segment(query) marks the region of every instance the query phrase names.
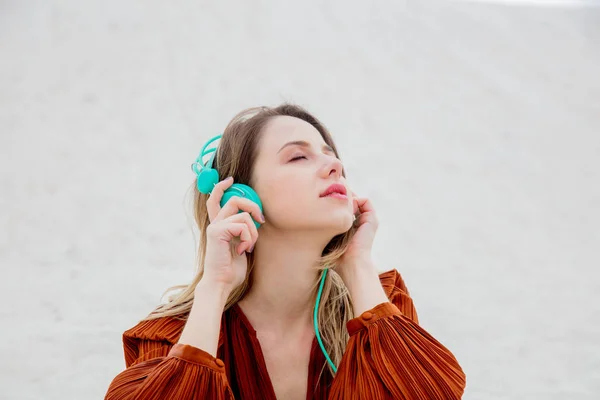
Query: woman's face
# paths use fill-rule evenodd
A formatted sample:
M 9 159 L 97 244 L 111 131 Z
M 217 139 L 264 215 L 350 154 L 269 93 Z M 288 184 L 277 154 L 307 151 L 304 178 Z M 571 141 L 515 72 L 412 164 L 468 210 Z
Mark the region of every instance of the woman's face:
M 353 222 L 353 208 L 352 193 L 342 174 L 343 165 L 323 139 L 318 130 L 304 120 L 287 116 L 279 116 L 271 119 L 261 134 L 258 146 L 258 152 L 253 171 L 253 186 L 259 195 L 263 204 L 264 213 L 268 224 L 278 229 L 289 230 L 315 230 L 332 236 L 349 231 Z M 346 196 L 341 195 L 321 196 L 324 191 L 333 184 L 341 184 L 345 190 Z

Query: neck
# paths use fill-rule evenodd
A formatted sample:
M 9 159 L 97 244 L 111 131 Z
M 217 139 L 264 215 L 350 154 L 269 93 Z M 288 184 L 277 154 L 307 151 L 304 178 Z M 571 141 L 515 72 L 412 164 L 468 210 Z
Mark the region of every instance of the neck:
M 254 249 L 254 264 L 252 286 L 244 298 L 240 301 L 240 305 L 254 327 L 257 331 L 264 330 L 275 331 L 280 333 L 301 332 L 312 328 L 313 308 L 315 290 L 318 286 L 318 280 L 320 273 L 317 268 L 319 259 L 328 240 L 324 238 L 319 238 L 312 232 L 269 232 L 265 230 L 261 235 Z

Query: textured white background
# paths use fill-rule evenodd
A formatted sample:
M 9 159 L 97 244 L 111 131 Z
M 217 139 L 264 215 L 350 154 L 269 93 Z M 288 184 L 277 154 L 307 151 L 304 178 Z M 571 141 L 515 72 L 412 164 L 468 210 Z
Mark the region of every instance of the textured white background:
M 158 304 L 166 287 L 190 281 L 196 247 L 187 193 L 193 177 L 189 167 L 205 140 L 221 131 L 233 115 L 244 107 L 290 101 L 302 104 L 324 121 L 336 137 L 351 181 L 358 193 L 372 197 L 382 220 L 374 251 L 379 270 L 400 269 L 414 298 L 423 326 L 452 350 L 468 375 L 465 399 L 597 399 L 600 392 L 600 131 L 600 10 L 591 2 L 574 2 L 574 6 L 545 7 L 468 2 L 396 1 L 360 2 L 253 2 L 149 1 L 4 0 L 0 2 L 0 289 L 0 399 L 102 399 L 111 379 L 124 368 L 121 334 Z

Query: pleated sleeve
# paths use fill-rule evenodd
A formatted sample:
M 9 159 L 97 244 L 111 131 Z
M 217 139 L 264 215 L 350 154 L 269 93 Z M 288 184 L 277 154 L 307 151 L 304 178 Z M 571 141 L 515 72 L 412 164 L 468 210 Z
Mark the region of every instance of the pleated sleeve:
M 182 329 L 184 322 L 170 318 L 161 318 L 142 322 L 130 330 L 125 332 L 123 336 L 126 369 L 116 376 L 111 383 L 105 396 L 105 400 L 166 400 L 205 399 L 228 400 L 234 398 L 228 383 L 223 362 L 204 351 L 193 346 L 175 343 Z
M 350 337 L 347 347 L 332 384 L 329 399 L 374 399 L 436 400 L 461 399 L 466 385 L 466 376 L 453 354 L 419 325 L 416 311 L 407 289 L 398 271 L 392 270 L 379 275 L 382 285 L 390 301 L 376 306 L 372 309 L 349 321 L 347 325 Z

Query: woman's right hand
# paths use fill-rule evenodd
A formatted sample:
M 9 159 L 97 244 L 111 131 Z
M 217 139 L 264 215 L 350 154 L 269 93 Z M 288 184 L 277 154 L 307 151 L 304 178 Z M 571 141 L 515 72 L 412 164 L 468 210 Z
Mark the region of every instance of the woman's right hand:
M 252 217 L 259 222 L 264 222 L 264 218 L 257 204 L 248 199 L 237 196 L 232 196 L 222 208 L 220 204 L 224 191 L 234 183 L 231 177 L 218 183 L 214 188 L 207 201 L 207 209 L 210 222 L 206 230 L 207 242 L 203 278 L 208 284 L 223 285 L 227 291 L 233 290 L 243 282 L 247 273 L 247 261 L 246 252 L 251 252 L 258 238 L 258 233 Z

